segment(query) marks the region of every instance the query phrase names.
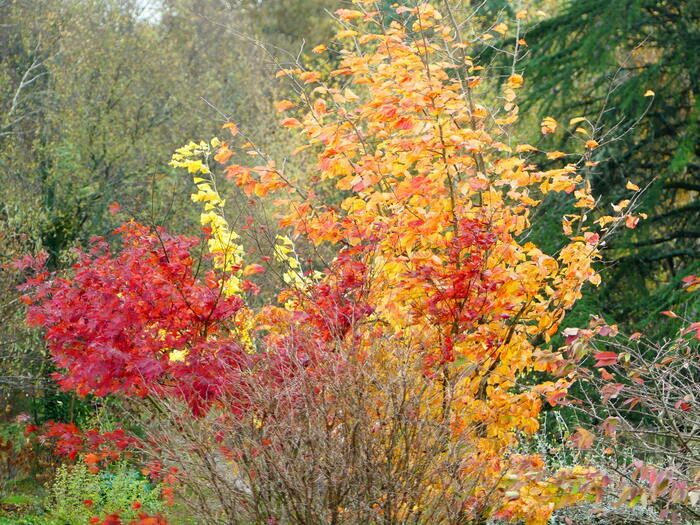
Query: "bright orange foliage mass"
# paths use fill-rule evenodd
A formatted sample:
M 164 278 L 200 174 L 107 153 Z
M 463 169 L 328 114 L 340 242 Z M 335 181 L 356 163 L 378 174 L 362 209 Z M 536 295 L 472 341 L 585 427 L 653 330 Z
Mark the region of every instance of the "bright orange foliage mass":
M 386 29 L 370 1 L 357 0 L 356 9 L 337 12 L 344 26 L 337 38 L 353 40 L 342 51 L 333 86 L 324 84 L 321 74 L 298 67 L 281 71 L 298 89 L 299 102 L 279 101 L 278 112 L 296 111 L 280 123 L 305 142 L 300 149 L 318 155 L 311 180 L 294 180 L 271 160 L 249 167 L 250 150 L 264 158 L 232 123 L 230 142 L 192 143 L 176 153 L 172 165 L 188 168 L 198 189 L 192 200 L 203 204 L 202 224 L 209 229 L 209 247 L 224 296 L 243 296 L 252 286 L 243 278 L 260 273 L 262 265 L 249 260 L 224 215 L 225 201 L 218 192 L 210 157 L 225 168 L 225 172 L 251 199 L 273 197 L 280 228 L 314 246 L 329 245 L 338 256 L 323 273 L 302 270 L 289 237 L 279 236 L 274 257 L 287 267 L 280 306 L 266 306 L 257 312 L 246 306 L 235 316 L 235 336 L 250 355 L 279 345 L 300 323 L 315 327 L 310 333 L 329 350 L 369 363 L 387 378 L 408 360 L 415 387 L 430 390 L 432 402 L 421 408 L 420 418 L 449 426 L 446 442 L 469 443 L 459 473 L 477 484 L 471 504 L 479 516 L 545 523 L 555 508 L 598 494 L 601 481 L 594 471 L 582 467 L 547 473 L 544 457 L 521 454 L 522 437 L 536 433 L 543 403 L 557 404 L 573 380 L 564 358 L 546 345 L 587 284 L 601 281 L 594 268 L 604 236 L 630 215 L 591 221 L 595 201 L 586 180 L 557 151 L 558 167 L 542 171 L 532 160 L 547 153 L 512 140 L 511 126 L 517 119 L 516 91 L 525 79 L 514 71 L 502 86 L 501 106 L 489 109 L 478 98 L 479 75 L 457 30 L 429 4 L 396 10 L 411 19 L 410 28 L 393 21 Z M 528 240 L 537 214 L 552 193 L 569 194 L 575 213 L 562 217 L 561 247 L 556 253 L 547 253 Z M 189 363 L 206 344 L 170 348 L 170 361 Z M 333 184 L 343 200 L 337 207 L 323 201 L 312 186 L 317 184 Z M 550 117 L 547 133 L 557 126 Z
M 299 91 L 301 111 L 280 123 L 299 134 L 308 149 L 317 152 L 317 181 L 331 181 L 344 197 L 339 207 L 324 204 L 311 189 L 291 180 L 271 162 L 257 168 L 229 162 L 232 143 L 218 149 L 229 175 L 251 198 L 275 194 L 281 225 L 317 245 L 330 244 L 367 264 L 366 302 L 373 309 L 368 321 L 354 327 L 354 350 L 390 369 L 397 348 L 408 349 L 438 393 L 434 407 L 425 407 L 425 417 L 448 418 L 455 435 L 477 444 L 477 452 L 464 467 L 466 476 L 483 475 L 483 490 L 511 478 L 521 480 L 497 514 L 543 524 L 555 506 L 580 498 L 566 489 L 591 480 L 585 468 L 558 474 L 550 481 L 542 474 L 543 460 L 535 456 L 513 458 L 521 436 L 536 432 L 543 398 L 554 405 L 570 385 L 561 356 L 541 347 L 553 335 L 587 282 L 596 285 L 601 281 L 593 267 L 604 232 L 597 233 L 589 218 L 595 203 L 588 184 L 571 163 L 544 172 L 532 162 L 534 146 L 514 144 L 508 128 L 518 117 L 514 91 L 522 85 L 522 76 L 513 74 L 503 86 L 504 108 L 489 109 L 480 104 L 472 87 L 478 84 L 477 72 L 456 33 L 430 4 L 400 10 L 413 16 L 412 30 L 393 22 L 385 31 L 371 3 L 359 1 L 356 9 L 337 12 L 345 26 L 337 38 L 353 38 L 353 45 L 342 51 L 342 62 L 330 76 L 343 78 L 343 88 L 327 86 L 317 72 L 286 68 L 278 75 L 291 77 Z M 569 193 L 578 213 L 564 217 L 561 250 L 547 254 L 527 239 L 531 221 L 550 193 Z M 524 383 L 518 379 L 533 371 L 559 375 L 559 380 Z M 276 105 L 281 112 L 296 106 L 287 100 Z M 286 309 L 305 308 L 302 293 L 299 300 Z M 609 228 L 619 220 L 608 218 L 600 223 Z

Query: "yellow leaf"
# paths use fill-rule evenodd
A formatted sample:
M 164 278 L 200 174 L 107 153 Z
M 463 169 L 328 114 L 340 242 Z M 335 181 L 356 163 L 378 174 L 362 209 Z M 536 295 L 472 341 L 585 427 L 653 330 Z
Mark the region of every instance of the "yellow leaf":
M 338 17 L 344 20 L 348 21 L 359 18 L 361 18 L 365 15 L 361 12 L 356 10 L 343 9 L 339 9 L 334 12 Z
M 336 38 L 339 39 L 350 38 L 355 36 L 358 34 L 357 31 L 351 30 L 342 30 L 336 33 Z
M 507 86 L 513 89 L 517 89 L 521 87 L 522 87 L 524 80 L 522 75 L 518 74 L 511 74 L 507 81 Z
M 505 23 L 500 23 L 493 27 L 493 31 L 494 31 L 502 35 L 503 35 L 508 31 L 508 27 Z
M 307 144 L 305 145 L 303 145 L 296 148 L 292 151 L 292 155 L 294 156 L 312 146 L 309 145 Z
M 553 152 L 548 152 L 546 155 L 547 158 L 551 160 L 555 160 L 566 156 L 566 153 L 559 151 L 551 151 Z
M 186 357 L 188 353 L 188 350 L 172 350 L 169 354 L 169 360 L 172 362 L 184 362 Z
M 608 224 L 613 223 L 617 220 L 615 217 L 609 216 L 603 216 L 601 217 L 595 221 L 595 223 L 600 225 L 601 228 L 603 228 Z
M 543 135 L 551 134 L 555 133 L 558 124 L 556 120 L 552 117 L 545 117 L 541 123 L 541 131 Z
M 615 211 L 619 213 L 621 211 L 628 207 L 630 203 L 630 199 L 624 199 L 617 204 L 613 204 L 612 207 Z
M 655 92 L 651 90 L 647 90 L 644 94 L 644 97 L 653 97 L 655 96 Z
M 626 189 L 634 191 L 638 191 L 640 190 L 639 186 L 638 186 L 630 181 L 627 181 L 626 185 Z
M 300 73 L 302 71 L 298 69 L 281 69 L 275 74 L 275 78 L 281 78 L 279 77 L 289 76 Z

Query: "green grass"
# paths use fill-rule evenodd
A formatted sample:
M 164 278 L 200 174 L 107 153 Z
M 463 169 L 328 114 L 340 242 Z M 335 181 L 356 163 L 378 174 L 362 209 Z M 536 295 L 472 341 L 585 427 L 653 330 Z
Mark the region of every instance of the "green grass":
M 5 497 L 0 500 L 1 504 L 8 505 L 27 506 L 36 503 L 37 501 L 36 497 L 32 495 L 26 494 L 13 494 Z
M 31 515 L 11 517 L 5 516 L 0 516 L 0 525 L 47 525 L 46 517 L 39 515 Z
M 29 490 L 16 490 L 12 493 L 6 494 L 0 498 L 0 525 L 48 525 L 47 517 L 42 512 L 44 497 L 42 491 L 35 487 L 28 487 Z M 17 489 L 20 487 L 16 486 L 13 488 Z

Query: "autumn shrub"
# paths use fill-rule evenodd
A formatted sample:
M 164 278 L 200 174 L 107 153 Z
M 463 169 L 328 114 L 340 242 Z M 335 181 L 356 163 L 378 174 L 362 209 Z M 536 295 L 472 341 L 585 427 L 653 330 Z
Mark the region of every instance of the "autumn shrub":
M 142 412 L 153 445 L 144 445 L 147 455 L 177 467 L 177 481 L 191 514 L 206 523 L 480 523 L 494 517 L 507 518 L 507 510 L 517 508 L 521 494 L 535 490 L 531 510 L 547 516 L 556 508 L 598 494 L 601 482 L 592 472 L 569 463 L 549 471 L 542 456 L 511 450 L 499 475 L 491 477 L 488 468 L 494 464 L 493 458 L 481 458 L 472 436 L 455 436 L 451 419 L 430 417 L 429 409 L 442 405 L 442 398 L 420 381 L 406 348 L 395 348 L 396 353 L 404 362 L 379 370 L 370 363 L 344 362 L 329 369 L 318 366 L 311 375 L 300 369 L 282 391 L 260 385 L 251 398 L 258 410 L 244 419 L 216 410 L 203 419 L 189 418 L 186 406 L 171 399 L 159 399 L 157 411 Z M 556 501 L 556 505 L 539 505 L 545 500 Z M 525 471 L 526 477 L 515 473 Z
M 627 508 L 639 505 L 647 510 L 656 522 L 687 520 L 691 522 L 700 518 L 700 458 L 697 451 L 700 440 L 699 412 L 697 402 L 700 397 L 700 370 L 698 360 L 698 342 L 700 338 L 700 323 L 668 310 L 664 315 L 681 322 L 674 337 L 661 340 L 652 340 L 640 332 L 629 335 L 619 333 L 616 325 L 610 326 L 600 319 L 595 319 L 588 328 L 567 329 L 569 352 L 583 365 L 578 373 L 580 386 L 571 395 L 571 408 L 575 410 L 579 426 L 573 431 L 570 439 L 611 481 L 609 489 L 614 495 L 614 506 L 605 513 L 608 517 L 625 513 Z M 685 280 L 687 289 L 697 289 L 700 279 L 691 275 Z
M 0 427 L 0 495 L 4 496 L 8 490 L 9 484 L 18 478 L 22 478 L 29 474 L 31 467 L 31 451 L 25 446 L 25 439 L 19 425 L 11 425 L 7 424 Z
M 277 110 L 295 112 L 281 121 L 317 159 L 308 178 L 296 179 L 232 122 L 224 126 L 229 138 L 187 143 L 175 153 L 171 164 L 192 174 L 204 237 L 200 241 L 129 221 L 116 231 L 115 247 L 98 238 L 67 276 L 39 272 L 24 288 L 29 322 L 45 329 L 48 348 L 61 371 L 55 377 L 62 387 L 84 395 L 121 396 L 142 432 L 137 445 L 153 476 L 165 475 L 198 519 L 206 523 L 483 523 L 493 519 L 545 524 L 555 509 L 599 497 L 607 479 L 593 468 L 577 464 L 552 469 L 541 454 L 523 452 L 523 442 L 538 431 L 542 406 L 559 404 L 576 378 L 575 363 L 547 344 L 586 286 L 601 282 L 594 267 L 605 239 L 618 226 L 635 227 L 637 219 L 622 204 L 613 218 L 596 211 L 590 186 L 573 161 L 587 162 L 587 154 L 548 153 L 515 141 L 511 128 L 518 116 L 517 93 L 525 79 L 513 68 L 501 88 L 496 108 L 484 105 L 478 66 L 468 54 L 469 46 L 448 10 L 447 22 L 430 4 L 396 8 L 397 20 L 384 25 L 372 2 L 360 0 L 353 10 L 339 9 L 341 54 L 333 85 L 325 84 L 321 74 L 294 63 L 279 72 L 298 92 L 298 101 L 278 101 Z M 549 194 L 569 197 L 573 212 L 564 216 L 556 250 L 547 253 L 528 240 Z M 245 227 L 234 232 L 229 216 L 247 212 L 227 208 L 223 187 L 235 185 L 276 227 L 244 220 Z M 258 303 L 256 296 L 264 279 L 276 283 L 278 301 Z M 321 187 L 330 187 L 341 197 L 339 206 L 320 199 Z M 562 164 L 543 171 L 536 163 L 545 156 Z M 543 134 L 557 125 L 550 117 L 543 122 Z
M 51 452 L 37 445 L 27 431 L 27 424 L 30 417 L 25 415 L 17 418 L 13 422 L 0 424 L 0 501 L 4 502 L 17 500 L 22 501 L 22 497 L 17 497 L 27 486 L 32 493 L 31 486 L 33 482 L 38 481 L 43 484 L 49 482 L 60 462 Z M 25 494 L 25 499 L 33 500 L 33 494 L 29 495 Z

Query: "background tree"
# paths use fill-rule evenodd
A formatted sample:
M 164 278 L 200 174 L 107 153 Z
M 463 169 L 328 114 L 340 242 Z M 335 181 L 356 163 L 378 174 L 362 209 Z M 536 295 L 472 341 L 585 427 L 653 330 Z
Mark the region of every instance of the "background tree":
M 320 38 L 328 29 L 330 20 L 323 10 L 323 2 L 270 3 L 246 2 L 233 3 L 172 1 L 153 6 L 133 1 L 9 0 L 0 4 L 0 227 L 3 235 L 0 265 L 10 262 L 20 252 L 47 250 L 51 267 L 60 268 L 73 261 L 72 248 L 83 245 L 91 236 L 108 234 L 121 220 L 110 205 L 116 202 L 128 213 L 148 223 L 191 228 L 193 215 L 186 205 L 188 191 L 180 176 L 166 166 L 172 151 L 190 137 L 217 135 L 225 114 L 235 114 L 252 138 L 265 140 L 273 152 L 279 136 L 272 101 L 276 96 L 276 85 L 267 81 L 280 60 L 288 60 L 300 51 L 303 38 Z M 45 379 L 52 370 L 43 361 L 44 349 L 13 321 L 22 309 L 15 300 L 3 305 L 6 322 L 1 329 L 3 370 L 0 374 L 16 387 L 19 376 L 24 384 L 35 373 Z M 6 270 L 3 276 L 3 295 L 9 298 L 21 275 Z M 27 397 L 22 389 L 2 389 L 5 402 L 11 397 L 24 407 Z M 67 417 L 53 401 L 47 417 Z M 267 51 L 258 44 L 276 34 Z M 31 398 L 39 400 L 46 396 L 33 391 Z
M 596 139 L 601 144 L 591 159 L 598 164 L 589 168 L 589 177 L 596 192 L 607 205 L 623 200 L 626 182 L 631 179 L 647 189 L 639 209 L 649 215 L 636 229 L 611 241 L 606 256 L 605 285 L 587 307 L 587 311 L 597 310 L 629 326 L 658 327 L 660 331 L 673 330 L 667 323 L 658 323 L 658 313 L 686 299 L 678 291 L 680 278 L 697 270 L 700 232 L 697 227 L 700 210 L 697 204 L 700 178 L 698 156 L 700 108 L 697 97 L 699 85 L 697 49 L 700 41 L 700 4 L 686 1 L 626 0 L 611 2 L 596 0 L 581 0 L 554 4 L 550 15 L 527 28 L 528 58 L 522 65 L 530 75 L 528 98 L 522 106 L 525 111 L 561 117 L 565 121 L 578 116 L 588 117 L 594 123 Z M 689 308 L 697 308 L 697 298 L 692 298 Z M 577 124 L 567 128 L 574 136 Z M 558 134 L 554 140 L 567 140 Z

